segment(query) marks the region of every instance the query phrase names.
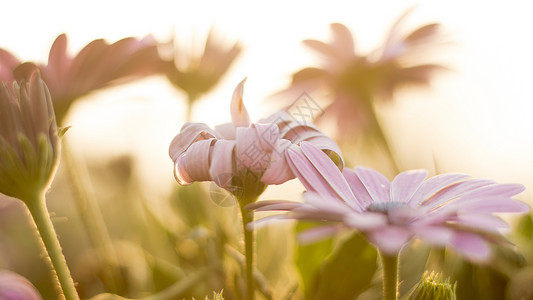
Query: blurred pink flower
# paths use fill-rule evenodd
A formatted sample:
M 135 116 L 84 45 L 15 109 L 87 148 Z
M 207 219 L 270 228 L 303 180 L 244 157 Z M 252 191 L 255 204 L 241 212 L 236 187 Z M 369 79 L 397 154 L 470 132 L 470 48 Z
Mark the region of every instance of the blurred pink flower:
M 181 184 L 189 184 L 195 181 L 214 181 L 218 186 L 238 195 L 243 192 L 250 193 L 258 197 L 268 184 L 280 184 L 293 178 L 294 175 L 286 161 L 286 150 L 305 140 L 316 145 L 331 156 L 337 162 L 339 169 L 344 166 L 338 146 L 315 127 L 311 125 L 294 122 L 285 112 L 278 113 L 256 123 L 251 123 L 246 109 L 242 101 L 244 80 L 235 88 L 230 107 L 232 122 L 216 126 L 214 130 L 202 123 L 186 123 L 171 143 L 169 153 L 175 164 L 175 178 Z
M 208 34 L 203 52 L 198 54 L 193 54 L 189 57 L 183 56 L 183 49 L 174 45 L 173 53 L 176 54 L 174 58 L 166 63 L 164 71 L 172 84 L 176 87 L 184 91 L 188 94 L 189 106 L 202 95 L 210 91 L 220 80 L 240 53 L 242 49 L 239 43 L 234 43 L 231 47 L 227 48 L 215 39 L 215 35 L 212 29 Z
M 158 53 L 158 44 L 151 36 L 141 39 L 129 37 L 110 44 L 102 39 L 93 40 L 74 56 L 67 54 L 67 38 L 66 34 L 60 34 L 56 39 L 51 47 L 47 64 L 39 64 L 42 78 L 48 86 L 53 101 L 57 119 L 60 124 L 74 100 L 88 94 L 93 91 L 115 84 L 123 83 L 129 80 L 152 74 L 161 70 L 163 63 Z M 0 49 L 0 78 L 9 82 L 13 81 L 8 71 L 13 71 L 21 62 L 7 51 Z M 27 68 L 34 69 L 26 64 L 18 67 L 18 72 L 25 73 Z M 15 78 L 22 75 L 15 74 Z
M 353 141 L 355 136 L 373 128 L 376 122 L 373 109 L 373 102 L 377 100 L 391 100 L 396 89 L 406 86 L 428 86 L 433 73 L 445 68 L 436 64 L 424 62 L 425 56 L 432 53 L 443 40 L 439 24 L 428 24 L 418 28 L 407 34 L 402 34 L 403 24 L 410 10 L 409 10 L 394 23 L 383 46 L 376 49 L 367 55 L 357 54 L 354 44 L 354 38 L 347 27 L 338 23 L 331 24 L 331 29 L 333 36 L 332 41 L 328 43 L 316 40 L 303 40 L 304 44 L 320 54 L 323 59 L 323 64 L 319 67 L 311 67 L 305 68 L 293 74 L 292 84 L 287 91 L 299 94 L 303 91 L 310 93 L 317 91 L 325 94 L 329 101 L 325 106 L 324 113 L 317 118 L 316 122 L 336 122 L 339 141 L 343 139 Z M 342 133 L 350 132 L 349 137 Z
M 5 300 L 43 300 L 40 294 L 32 284 L 25 278 L 13 272 L 6 270 L 0 270 L 0 299 Z
M 449 245 L 465 256 L 473 260 L 482 260 L 488 258 L 490 250 L 487 242 L 504 240 L 499 229 L 506 228 L 507 224 L 492 213 L 527 212 L 530 208 L 524 203 L 511 198 L 524 190 L 524 186 L 517 184 L 498 184 L 491 180 L 473 179 L 463 174 L 443 174 L 426 179 L 427 171 L 417 170 L 402 172 L 391 182 L 383 175 L 369 168 L 357 167 L 353 170 L 345 167 L 342 173 L 323 153 L 310 143 L 302 142 L 299 149 L 288 149 L 288 161 L 293 171 L 307 189 L 304 194 L 305 202 L 301 203 L 289 201 L 260 201 L 250 207 L 259 211 L 282 210 L 290 213 L 264 218 L 261 223 L 273 218 L 288 218 L 302 220 L 327 221 L 334 223 L 313 229 L 303 234 L 303 238 L 311 240 L 330 235 L 344 227 L 360 231 L 385 255 L 397 255 L 403 246 L 413 238 L 418 238 L 431 245 L 438 246 Z

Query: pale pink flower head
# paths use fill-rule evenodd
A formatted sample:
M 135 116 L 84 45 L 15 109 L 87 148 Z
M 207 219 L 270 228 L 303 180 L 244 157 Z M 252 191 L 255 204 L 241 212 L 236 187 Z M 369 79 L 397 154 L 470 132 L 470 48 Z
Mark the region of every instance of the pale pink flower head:
M 150 36 L 140 39 L 131 37 L 125 38 L 111 44 L 102 39 L 98 39 L 89 43 L 73 56 L 67 53 L 67 34 L 61 34 L 55 40 L 50 50 L 47 64 L 38 64 L 43 79 L 49 88 L 56 112 L 58 123 L 61 124 L 73 101 L 96 90 L 106 87 L 160 72 L 163 64 L 158 52 L 158 43 Z M 0 48 L 0 78 L 10 79 L 10 73 L 18 66 L 18 72 L 27 73 L 26 69 L 35 68 L 26 64 L 19 66 L 21 62 L 12 54 Z M 14 77 L 21 77 L 16 73 Z
M 0 299 L 5 300 L 43 300 L 40 294 L 30 281 L 20 275 L 10 271 L 6 270 L 0 270 Z
M 297 147 L 297 143 L 304 141 L 314 144 L 323 151 L 331 156 L 338 164 L 339 169 L 343 167 L 339 147 L 311 124 L 300 124 L 294 121 L 285 113 L 277 113 L 256 123 L 251 123 L 242 99 L 244 79 L 234 91 L 230 107 L 232 122 L 217 126 L 213 129 L 202 123 L 185 123 L 180 132 L 171 142 L 169 153 L 175 164 L 175 177 L 179 184 L 189 184 L 195 181 L 214 181 L 218 186 L 227 190 L 238 196 L 245 192 L 251 196 L 257 196 L 262 193 L 266 185 L 283 183 L 295 177 L 287 162 L 286 150 L 293 147 Z
M 322 60 L 320 65 L 301 69 L 293 74 L 291 86 L 281 94 L 290 93 L 300 94 L 304 92 L 322 95 L 329 101 L 323 104 L 324 112 L 316 120 L 317 124 L 333 122 L 337 123 L 337 134 L 339 139 L 353 140 L 355 136 L 371 130 L 374 125 L 373 114 L 373 107 L 375 101 L 390 101 L 397 90 L 403 87 L 427 87 L 435 73 L 446 68 L 435 62 L 435 52 L 445 41 L 440 24 L 434 23 L 426 24 L 411 31 L 406 32 L 404 24 L 411 10 L 408 10 L 393 24 L 383 44 L 369 53 L 362 53 L 357 49 L 354 38 L 350 30 L 345 25 L 338 23 L 331 24 L 332 39 L 327 42 L 310 39 L 303 41 L 304 45 L 317 53 Z M 350 135 L 342 134 L 348 131 Z
M 389 255 L 397 255 L 403 246 L 413 238 L 417 238 L 431 245 L 443 247 L 447 244 L 471 260 L 483 260 L 488 258 L 490 251 L 488 242 L 504 240 L 500 230 L 506 228 L 507 224 L 493 213 L 509 213 L 528 212 L 529 206 L 512 198 L 524 190 L 524 186 L 517 184 L 499 184 L 491 180 L 475 179 L 463 174 L 443 174 L 428 178 L 425 170 L 413 170 L 400 173 L 390 182 L 383 174 L 368 168 L 358 167 L 354 169 L 344 168 L 342 172 L 320 151 L 310 143 L 302 142 L 299 149 L 288 149 L 288 160 L 295 174 L 307 189 L 304 195 L 305 203 L 286 201 L 267 201 L 259 202 L 253 207 L 259 210 L 275 210 L 290 211 L 285 215 L 273 217 L 332 222 L 326 226 L 316 228 L 304 234 L 304 238 L 314 239 L 332 234 L 342 228 L 351 228 L 361 232 L 383 253 Z

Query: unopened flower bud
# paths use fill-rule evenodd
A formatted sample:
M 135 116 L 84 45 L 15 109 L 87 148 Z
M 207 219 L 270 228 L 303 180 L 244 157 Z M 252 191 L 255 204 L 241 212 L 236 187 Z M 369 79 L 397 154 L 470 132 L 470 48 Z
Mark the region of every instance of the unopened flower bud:
M 450 279 L 443 280 L 442 276 L 438 273 L 432 272 L 430 274 L 426 271 L 414 291 L 409 295 L 409 300 L 456 300 L 455 288 L 456 290 L 456 283 L 452 284 L 450 283 Z

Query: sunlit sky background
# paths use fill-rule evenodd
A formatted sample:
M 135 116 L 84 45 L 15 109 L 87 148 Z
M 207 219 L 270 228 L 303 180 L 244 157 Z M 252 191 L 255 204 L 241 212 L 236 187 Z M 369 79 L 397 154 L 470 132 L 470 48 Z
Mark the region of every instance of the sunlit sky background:
M 533 54 L 531 6 L 525 1 L 320 1 L 276 1 L 262 2 L 240 1 L 86 1 L 9 1 L 2 4 L 0 45 L 24 60 L 45 61 L 50 47 L 56 36 L 63 32 L 68 33 L 70 50 L 74 53 L 93 39 L 104 38 L 112 42 L 127 36 L 141 37 L 150 33 L 163 42 L 174 35 L 185 49 L 200 49 L 209 28 L 214 27 L 220 38 L 230 43 L 238 40 L 244 45 L 244 52 L 216 90 L 202 99 L 194 108 L 193 120 L 214 124 L 229 121 L 229 103 L 235 84 L 247 76 L 244 99 L 253 120 L 273 110 L 264 99 L 288 85 L 291 73 L 316 62 L 315 56 L 300 43 L 307 38 L 329 40 L 329 23 L 344 22 L 354 33 L 358 49 L 364 52 L 379 46 L 392 22 L 409 7 L 416 5 L 416 9 L 409 19 L 413 26 L 431 22 L 441 22 L 455 44 L 445 51 L 443 59 L 450 62 L 453 71 L 437 78 L 432 89 L 422 92 L 402 93 L 395 105 L 385 111 L 393 146 L 407 168 L 432 168 L 434 155 L 438 160 L 440 169 L 447 172 L 463 172 L 504 182 L 521 182 L 530 188 L 522 197 L 531 202 L 533 194 L 533 98 L 530 87 L 533 67 Z M 88 97 L 74 108 L 69 123 L 73 126 L 67 136 L 90 162 L 93 158 L 112 157 L 122 153 L 133 153 L 139 157 L 138 173 L 146 184 L 148 191 L 161 191 L 160 184 L 172 184 L 172 164 L 167 155 L 168 144 L 184 122 L 184 95 L 176 91 L 162 78 L 155 77 L 134 84 L 106 90 Z

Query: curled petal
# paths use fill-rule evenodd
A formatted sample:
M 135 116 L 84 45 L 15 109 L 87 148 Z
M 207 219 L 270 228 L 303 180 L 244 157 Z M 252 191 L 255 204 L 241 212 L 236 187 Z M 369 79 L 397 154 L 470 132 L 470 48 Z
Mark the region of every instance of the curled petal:
M 241 172 L 249 170 L 255 174 L 262 174 L 269 166 L 272 153 L 271 145 L 268 145 L 265 149 L 265 143 L 261 142 L 258 133 L 257 128 L 253 127 L 246 128 L 244 127 L 237 127 L 236 136 L 235 157 L 237 170 Z
M 192 144 L 186 152 L 182 156 L 178 157 L 175 163 L 175 174 L 177 181 L 181 184 L 189 184 L 195 181 L 205 181 L 212 180 L 210 173 L 209 159 L 210 155 L 211 145 L 216 140 L 212 139 L 207 140 L 202 140 Z
M 211 162 L 209 172 L 214 181 L 219 187 L 227 189 L 231 187 L 232 183 L 233 176 L 233 154 L 235 146 L 235 141 L 219 140 L 214 143 L 211 150 L 209 162 Z
M 233 124 L 238 127 L 248 127 L 250 123 L 249 115 L 244 105 L 243 100 L 243 89 L 246 78 L 240 82 L 236 88 L 233 94 L 231 103 L 230 108 L 232 120 Z
M 202 140 L 210 139 L 216 137 L 216 133 L 210 128 L 205 124 L 201 123 L 185 123 L 182 127 L 180 132 L 172 141 L 169 148 L 169 154 L 173 161 L 176 161 L 178 157 L 182 155 L 191 145 L 197 141 Z
M 272 152 L 271 160 L 269 166 L 263 174 L 261 181 L 266 184 L 280 184 L 292 179 L 296 177 L 295 176 L 288 164 L 287 159 L 286 150 L 290 147 L 297 147 L 291 144 L 288 140 L 278 140 L 276 146 Z

